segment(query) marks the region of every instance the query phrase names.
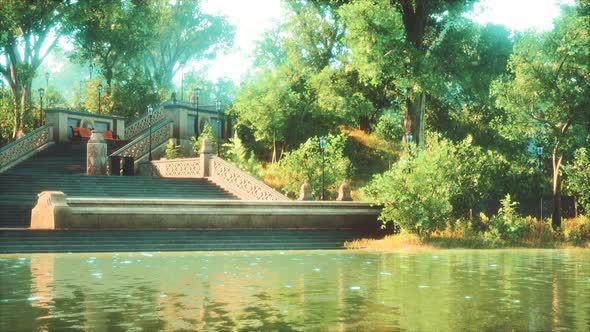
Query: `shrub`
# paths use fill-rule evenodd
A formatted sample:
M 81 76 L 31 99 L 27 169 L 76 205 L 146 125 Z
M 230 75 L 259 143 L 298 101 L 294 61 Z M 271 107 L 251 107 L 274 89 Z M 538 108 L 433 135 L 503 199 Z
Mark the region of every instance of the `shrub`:
M 516 212 L 517 202 L 512 201 L 508 193 L 503 200 L 500 201 L 501 205 L 497 215 L 491 218 L 491 225 L 498 233 L 503 240 L 516 241 L 520 239 L 526 228 L 526 220 Z
M 279 162 L 274 164 L 269 167 L 265 176 L 273 178 L 275 183 L 279 183 L 281 190 L 291 197 L 296 197 L 299 193 L 302 184 L 307 181 L 312 189 L 312 193 L 314 197 L 319 198 L 321 194 L 322 157 L 318 137 L 310 138 L 297 149 L 287 153 L 283 157 Z M 326 196 L 325 199 L 335 199 L 339 186 L 344 179 L 348 178 L 352 171 L 350 160 L 344 156 L 344 151 L 347 138 L 345 135 L 333 135 L 329 134 L 327 137 L 327 144 L 324 154 L 324 183 Z
M 572 163 L 563 168 L 567 177 L 567 188 L 576 195 L 576 198 L 579 204 L 587 214 L 590 214 L 590 160 L 588 155 L 588 151 L 584 148 L 580 148 L 574 152 L 574 159 Z
M 258 171 L 260 163 L 257 161 L 253 152 L 247 150 L 243 144 L 241 139 L 235 134 L 234 138 L 229 139 L 229 142 L 223 145 L 224 149 L 224 158 L 240 169 L 258 177 L 260 172 Z
M 428 235 L 433 232 L 443 230 L 449 220 L 454 220 L 460 217 L 471 208 L 475 207 L 483 201 L 498 196 L 494 184 L 494 178 L 504 169 L 505 163 L 503 159 L 492 156 L 489 152 L 484 153 L 479 147 L 472 146 L 470 137 L 457 144 L 434 135 L 429 135 L 426 148 L 422 151 L 411 144 L 408 150 L 390 170 L 375 177 L 362 191 L 371 202 L 385 206 L 379 218 L 385 223 L 390 222 L 398 223 L 405 230 L 423 235 Z
M 584 216 L 580 216 L 580 217 L 572 219 L 565 220 L 562 226 L 565 239 L 575 245 L 583 245 L 590 241 L 590 217 Z
M 201 148 L 204 137 L 207 137 L 210 143 L 214 146 L 216 146 L 217 142 L 217 140 L 213 132 L 213 130 L 209 123 L 206 123 L 203 128 L 203 130 L 197 139 L 195 136 L 191 137 L 191 141 L 193 145 L 193 151 L 197 154 L 198 154 Z
M 166 148 L 165 155 L 167 159 L 175 159 L 180 157 L 179 149 L 180 147 L 176 145 L 175 146 L 174 139 L 169 139 L 168 144 L 167 142 Z

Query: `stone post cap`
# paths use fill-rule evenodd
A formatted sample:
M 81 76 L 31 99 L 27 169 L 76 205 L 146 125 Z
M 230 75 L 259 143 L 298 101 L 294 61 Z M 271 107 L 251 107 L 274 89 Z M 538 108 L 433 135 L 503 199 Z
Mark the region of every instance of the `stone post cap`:
M 346 180 L 344 180 L 339 188 L 338 196 L 336 200 L 339 201 L 352 201 L 351 192 L 350 187 Z
M 105 141 L 102 134 L 102 130 L 93 129 L 92 132 L 91 136 L 89 140 L 89 143 L 104 143 Z
M 311 189 L 311 188 L 307 181 L 305 181 L 302 185 L 300 191 L 299 201 L 309 201 L 313 200 Z
M 199 152 L 201 154 L 213 154 L 214 150 L 213 144 L 212 143 L 207 137 L 203 137 L 201 148 Z

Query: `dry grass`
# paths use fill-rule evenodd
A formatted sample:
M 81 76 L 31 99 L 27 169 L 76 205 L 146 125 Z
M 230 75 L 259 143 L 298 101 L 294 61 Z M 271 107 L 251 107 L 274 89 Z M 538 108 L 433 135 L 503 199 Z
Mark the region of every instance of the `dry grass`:
M 361 239 L 350 241 L 345 243 L 345 247 L 348 249 L 361 249 L 382 251 L 393 250 L 405 250 L 428 249 L 433 249 L 433 247 L 426 244 L 417 236 L 413 234 L 398 234 L 394 235 L 389 235 L 381 239 Z
M 514 248 L 548 248 L 571 249 L 590 249 L 590 218 L 582 216 L 581 217 L 564 220 L 561 231 L 555 232 L 551 229 L 550 221 L 542 222 L 537 222 L 531 219 L 530 224 L 527 225 L 527 229 L 519 241 L 515 242 L 501 241 L 478 234 L 466 234 L 461 230 L 452 231 L 448 230 L 438 232 L 427 238 L 421 238 L 414 234 L 401 234 L 389 235 L 381 239 L 359 239 L 344 243 L 347 249 L 359 249 L 379 251 L 415 250 L 426 249 L 479 249 Z

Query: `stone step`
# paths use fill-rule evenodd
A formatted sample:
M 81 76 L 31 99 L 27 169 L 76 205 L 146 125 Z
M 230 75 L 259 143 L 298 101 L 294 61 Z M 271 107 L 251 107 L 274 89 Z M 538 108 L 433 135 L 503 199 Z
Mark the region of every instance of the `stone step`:
M 377 235 L 371 233 L 355 231 L 315 231 L 311 230 L 251 231 L 176 231 L 22 231 L 0 231 L 0 253 L 64 252 L 142 251 L 176 251 L 247 250 L 297 250 L 320 249 L 341 249 L 345 241 L 366 237 L 372 237 Z

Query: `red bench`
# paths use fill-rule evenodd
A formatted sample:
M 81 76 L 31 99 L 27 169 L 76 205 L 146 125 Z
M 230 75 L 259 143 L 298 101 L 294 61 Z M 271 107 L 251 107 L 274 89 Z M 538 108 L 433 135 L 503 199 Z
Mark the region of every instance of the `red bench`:
M 80 127 L 71 127 L 72 129 L 72 138 L 77 139 L 82 139 L 86 140 L 90 139 L 92 133 L 92 129 L 88 128 Z
M 92 134 L 92 129 L 90 128 L 78 127 L 71 127 L 72 129 L 72 137 L 75 139 L 86 140 L 90 139 Z M 102 134 L 104 139 L 108 141 L 114 141 L 118 139 L 113 133 L 113 132 L 109 130 L 105 130 Z
M 103 137 L 105 140 L 112 141 L 117 140 L 117 137 L 114 136 L 113 132 L 109 130 L 105 130 L 104 132 L 103 130 Z

